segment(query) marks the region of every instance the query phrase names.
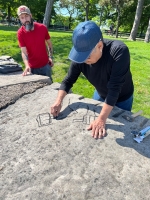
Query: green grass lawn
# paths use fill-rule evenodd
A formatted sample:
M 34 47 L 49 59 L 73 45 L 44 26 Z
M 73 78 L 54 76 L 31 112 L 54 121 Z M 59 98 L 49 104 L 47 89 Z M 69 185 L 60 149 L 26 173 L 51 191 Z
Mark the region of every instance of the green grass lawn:
M 143 116 L 150 118 L 150 43 L 145 43 L 142 41 L 130 41 L 126 39 L 118 38 L 126 43 L 129 48 L 131 55 L 131 68 L 134 84 L 135 89 L 134 96 L 134 100 L 132 112 L 136 112 L 143 109 Z M 68 70 L 70 63 L 68 59 L 68 55 L 72 46 L 72 40 L 71 42 L 72 33 L 68 32 L 56 31 L 50 30 L 51 39 L 53 44 L 54 49 L 55 65 L 53 68 L 53 82 L 61 82 L 65 76 Z M 9 55 L 13 57 L 16 61 L 23 65 L 19 47 L 18 46 L 17 37 L 16 33 L 19 27 L 14 27 L 0 26 L 0 56 L 5 55 Z M 77 81 L 74 85 L 72 89 L 74 93 L 84 95 L 82 96 L 91 98 L 93 94 L 94 88 L 85 78 L 82 73 Z M 104 34 L 104 38 L 111 38 L 115 39 L 115 38 L 105 35 Z

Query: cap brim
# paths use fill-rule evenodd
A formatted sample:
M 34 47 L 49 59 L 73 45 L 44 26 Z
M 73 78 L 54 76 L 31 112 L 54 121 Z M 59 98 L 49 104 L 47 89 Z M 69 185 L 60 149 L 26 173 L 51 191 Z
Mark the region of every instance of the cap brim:
M 69 54 L 68 58 L 72 61 L 77 63 L 81 63 L 85 62 L 87 58 L 88 58 L 91 53 L 93 49 L 90 50 L 85 52 L 77 52 L 73 46 Z
M 22 12 L 17 15 L 20 16 L 21 14 L 25 14 L 32 15 L 26 12 Z

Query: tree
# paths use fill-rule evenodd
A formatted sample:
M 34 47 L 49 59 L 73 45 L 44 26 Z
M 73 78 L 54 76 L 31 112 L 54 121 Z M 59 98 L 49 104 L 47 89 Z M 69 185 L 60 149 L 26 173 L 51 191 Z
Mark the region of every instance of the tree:
M 57 9 L 61 15 L 61 8 L 65 8 L 67 10 L 67 14 L 69 14 L 69 27 L 75 24 L 79 21 L 90 20 L 98 14 L 98 12 L 97 5 L 99 0 L 79 0 L 81 1 L 73 0 L 60 0 L 59 7 L 57 4 Z M 76 19 L 75 17 L 76 14 Z
M 86 21 L 90 19 L 92 19 L 92 17 L 95 17 L 98 13 L 98 11 L 96 5 L 98 4 L 99 0 L 79 0 L 81 1 L 76 1 L 76 6 L 78 10 L 79 15 L 78 18 L 83 20 L 83 16 L 84 18 L 85 22 Z
M 49 27 L 50 20 L 52 8 L 53 6 L 54 0 L 47 0 L 47 2 L 45 12 L 43 23 L 44 24 L 48 27 L 47 28 Z
M 114 11 L 114 10 L 111 5 L 109 0 L 100 0 L 102 1 L 98 1 L 100 2 L 98 3 L 100 7 L 98 11 L 99 11 L 99 24 L 100 26 L 104 26 L 108 25 L 107 26 L 111 24 L 110 20 L 111 21 L 110 19 L 109 21 L 110 17 L 110 13 L 113 13 Z M 113 19 L 112 21 L 114 21 Z
M 81 7 L 82 5 L 85 10 L 86 16 L 85 17 L 85 21 L 89 20 L 88 19 L 89 9 L 89 0 L 84 0 L 86 1 L 81 1 Z
M 120 4 L 120 0 L 117 0 L 116 3 L 116 9 L 118 16 L 117 15 L 117 20 L 116 33 L 116 38 L 118 38 L 118 33 L 119 27 L 120 23 L 119 25 L 120 21 L 120 18 L 121 10 L 120 6 L 121 8 Z
M 69 14 L 68 20 L 69 18 L 69 22 L 68 26 L 69 24 L 69 29 L 71 29 L 72 22 L 74 21 L 74 17 L 73 16 L 76 11 L 76 1 L 74 0 L 60 0 L 59 3 L 58 7 L 57 5 L 57 10 L 59 11 L 62 16 L 63 14 L 62 15 L 61 10 L 62 8 L 66 8 L 67 12 L 68 16 Z
M 146 33 L 144 42 L 145 41 L 147 44 L 149 42 L 150 38 L 150 17 L 149 20 L 148 27 Z
M 136 40 L 136 37 L 138 29 L 140 23 L 141 15 L 142 17 L 142 12 L 143 8 L 144 0 L 138 0 L 137 8 L 136 11 L 135 18 L 131 32 L 129 38 L 131 40 Z
M 19 0 L 0 0 L 0 2 L 1 8 L 6 9 L 7 17 L 8 22 L 10 22 L 10 20 L 12 13 L 12 9 L 16 9 L 16 8 L 19 4 Z
M 99 2 L 100 6 L 104 8 L 103 12 L 107 13 L 107 16 L 105 13 L 105 19 L 102 19 L 106 21 L 108 19 L 112 19 L 108 21 L 112 22 L 111 21 L 116 25 L 116 39 L 118 36 L 118 31 L 121 24 L 121 20 L 122 14 L 125 8 L 131 5 L 132 1 L 133 0 L 116 0 L 118 1 L 114 0 L 100 0 Z

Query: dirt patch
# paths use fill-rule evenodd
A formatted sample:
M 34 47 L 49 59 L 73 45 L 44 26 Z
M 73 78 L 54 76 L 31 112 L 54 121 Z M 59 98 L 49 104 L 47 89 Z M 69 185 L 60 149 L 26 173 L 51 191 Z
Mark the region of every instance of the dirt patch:
M 4 109 L 8 106 L 16 102 L 18 99 L 27 94 L 33 93 L 34 92 L 38 89 L 50 84 L 42 82 L 37 81 L 39 82 L 32 82 L 20 84 L 8 86 L 2 87 L 0 87 L 0 112 L 3 108 Z

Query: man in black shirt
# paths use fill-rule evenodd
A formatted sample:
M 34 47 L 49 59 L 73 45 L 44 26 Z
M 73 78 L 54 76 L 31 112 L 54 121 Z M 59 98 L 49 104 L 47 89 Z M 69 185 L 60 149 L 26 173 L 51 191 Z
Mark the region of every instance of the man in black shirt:
M 103 39 L 101 31 L 95 23 L 91 21 L 87 21 L 85 22 L 81 22 L 76 28 L 73 33 L 72 41 L 74 46 L 72 48 L 69 55 L 69 59 L 73 61 L 72 62 L 67 76 L 63 80 L 59 90 L 57 98 L 55 102 L 51 107 L 51 113 L 54 117 L 58 115 L 61 109 L 61 104 L 63 99 L 76 81 L 80 74 L 82 72 L 88 80 L 96 89 L 94 95 L 94 99 L 99 100 L 104 102 L 102 109 L 99 115 L 96 120 L 92 122 L 88 128 L 88 130 L 92 130 L 92 136 L 95 138 L 100 138 L 106 135 L 105 124 L 108 117 L 114 106 L 117 106 L 125 110 L 131 110 L 132 106 L 134 86 L 133 87 L 132 76 L 130 70 L 130 56 L 129 51 L 127 47 L 123 42 L 115 40 L 109 40 Z

